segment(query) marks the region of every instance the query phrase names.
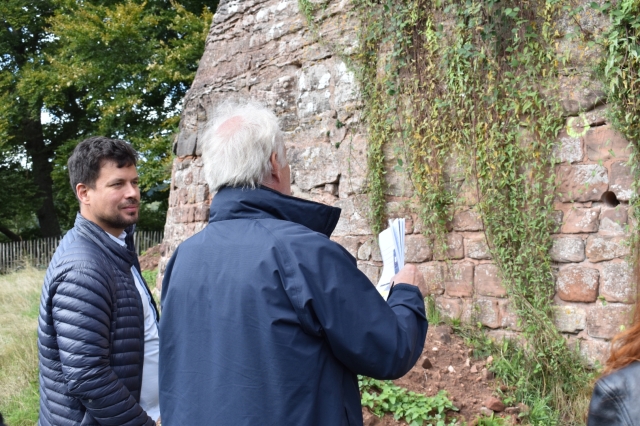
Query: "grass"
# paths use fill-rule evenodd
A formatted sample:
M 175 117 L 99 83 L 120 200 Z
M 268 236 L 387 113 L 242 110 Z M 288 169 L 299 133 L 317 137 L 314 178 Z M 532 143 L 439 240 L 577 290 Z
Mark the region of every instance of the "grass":
M 560 388 L 549 389 L 546 385 L 547 381 L 538 365 L 534 365 L 526 355 L 526 348 L 514 341 L 494 341 L 484 334 L 483 330 L 472 325 L 464 324 L 458 319 L 445 318 L 439 313 L 433 296 L 429 296 L 425 299 L 426 311 L 430 327 L 443 323 L 452 326 L 455 333 L 463 337 L 465 344 L 473 349 L 473 358 L 478 359 L 486 359 L 490 354 L 495 359 L 489 369 L 495 373 L 498 385 L 496 391 L 507 405 L 523 403 L 529 407 L 529 411 L 521 415 L 522 424 L 540 426 L 567 425 L 576 426 L 585 424 L 594 381 L 600 372 L 594 370 L 568 395 Z M 503 419 L 497 418 L 479 417 L 476 421 L 477 426 L 488 426 L 506 424 Z M 507 389 L 502 392 L 500 388 Z
M 425 309 L 429 326 L 436 326 L 442 323 L 444 319 L 441 315 L 436 305 L 435 296 L 430 294 L 429 296 L 425 297 Z
M 158 274 L 158 270 L 157 268 L 153 270 L 143 270 L 141 274 L 144 279 L 145 280 L 154 299 L 159 309 L 160 306 L 160 293 L 157 289 L 156 283 L 156 279 Z
M 37 325 L 40 294 L 44 278 L 45 272 L 30 267 L 17 272 L 0 276 L 0 410 L 8 426 L 29 426 L 37 424 L 39 407 L 38 370 Z M 154 294 L 157 271 L 142 271 L 143 276 Z
M 37 323 L 40 293 L 44 277 L 44 271 L 29 268 L 18 272 L 0 276 L 0 409 L 8 425 L 15 426 L 33 425 L 37 423 L 39 406 L 38 377 Z
M 592 390 L 592 384 L 597 373 L 596 371 L 579 383 L 578 387 L 572 390 L 572 395 L 566 395 L 560 387 L 552 389 L 548 388 L 546 379 L 539 365 L 534 365 L 526 354 L 527 348 L 515 342 L 507 340 L 500 342 L 494 342 L 473 326 L 459 324 L 453 328 L 459 335 L 463 336 L 467 345 L 474 348 L 474 357 L 485 358 L 490 354 L 495 358 L 489 370 L 494 372 L 503 391 L 495 389 L 500 395 L 500 399 L 508 405 L 514 405 L 519 402 L 526 404 L 529 408 L 528 412 L 521 414 L 522 423 L 526 425 L 546 426 L 563 425 L 570 426 L 584 425 Z

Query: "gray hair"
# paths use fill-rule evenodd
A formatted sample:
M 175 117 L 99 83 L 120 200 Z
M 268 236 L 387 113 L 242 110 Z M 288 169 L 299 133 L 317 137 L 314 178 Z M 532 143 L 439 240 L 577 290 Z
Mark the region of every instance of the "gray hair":
M 272 153 L 276 153 L 279 165 L 285 167 L 287 163 L 283 135 L 278 124 L 278 120 L 274 113 L 260 104 L 250 101 L 228 101 L 218 106 L 215 111 L 202 138 L 203 149 L 202 156 L 205 178 L 211 191 L 216 191 L 223 186 L 255 188 L 269 178 L 272 172 L 270 158 Z M 230 123 L 230 119 L 238 120 Z

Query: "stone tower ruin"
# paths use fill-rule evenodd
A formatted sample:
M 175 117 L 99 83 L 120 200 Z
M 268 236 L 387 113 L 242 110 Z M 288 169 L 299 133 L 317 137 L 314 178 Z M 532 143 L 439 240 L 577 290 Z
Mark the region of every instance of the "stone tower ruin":
M 367 183 L 367 136 L 361 123 L 358 87 L 353 72 L 327 48 L 327 41 L 355 47 L 357 22 L 348 14 L 348 0 L 329 0 L 317 32 L 322 34 L 322 41 L 311 31 L 295 0 L 222 0 L 214 17 L 195 80 L 186 97 L 179 132 L 175 142 L 170 201 L 160 264 L 159 284 L 167 261 L 180 243 L 206 226 L 211 195 L 202 174 L 200 137 L 212 107 L 232 96 L 259 100 L 277 113 L 284 131 L 292 171 L 293 195 L 342 208 L 342 216 L 332 237 L 358 259 L 359 268 L 375 283 L 382 267 L 380 254 L 368 220 Z M 624 244 L 629 232 L 628 202 L 631 196 L 632 175 L 626 163 L 629 157 L 628 143 L 607 123 L 605 97 L 600 85 L 590 74 L 589 56 L 574 60 L 573 67 L 586 70 L 582 77 L 562 80 L 563 106 L 567 124 L 558 137 L 557 154 L 562 161 L 557 170 L 559 183 L 554 216 L 557 223 L 550 255 L 556 266 L 556 324 L 569 341 L 578 344 L 585 358 L 592 362 L 606 360 L 609 341 L 629 319 L 635 294 L 631 268 L 625 257 L 630 249 Z M 403 203 L 411 194 L 410 184 L 398 174 L 389 173 L 388 216 L 406 218 L 406 261 L 419 265 L 442 313 L 450 317 L 479 321 L 494 338 L 517 336 L 519 326 L 485 240 L 483 225 L 473 207 L 473 200 L 454 217 L 447 235 L 447 259 L 434 254 L 432 242 L 423 235 L 421 222 Z M 593 18 L 588 24 L 601 27 L 607 23 Z M 569 43 L 560 49 L 575 49 Z

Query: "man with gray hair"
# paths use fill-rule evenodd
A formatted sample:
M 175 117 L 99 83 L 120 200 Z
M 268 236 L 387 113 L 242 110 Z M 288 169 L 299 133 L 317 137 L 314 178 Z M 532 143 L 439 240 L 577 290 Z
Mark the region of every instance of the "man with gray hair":
M 407 265 L 393 279 L 394 284 L 386 303 L 365 275 L 358 270 L 354 257 L 329 238 L 339 219 L 340 209 L 290 196 L 291 183 L 283 136 L 274 113 L 261 106 L 247 102 L 238 104 L 224 104 L 218 110 L 203 138 L 203 167 L 210 189 L 217 192 L 211 204 L 209 225 L 179 246 L 167 266 L 162 291 L 162 317 L 160 327 L 160 386 L 161 416 L 165 425 L 363 425 L 357 374 L 383 379 L 394 379 L 408 372 L 420 356 L 427 332 L 424 304 L 424 280 L 414 265 Z

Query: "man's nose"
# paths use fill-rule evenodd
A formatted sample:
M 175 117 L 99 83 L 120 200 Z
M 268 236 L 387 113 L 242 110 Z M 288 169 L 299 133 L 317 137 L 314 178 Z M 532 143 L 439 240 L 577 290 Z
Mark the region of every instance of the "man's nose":
M 134 198 L 139 199 L 140 197 L 140 192 L 139 188 L 136 184 L 130 183 L 126 186 L 126 190 L 125 197 L 128 198 Z

